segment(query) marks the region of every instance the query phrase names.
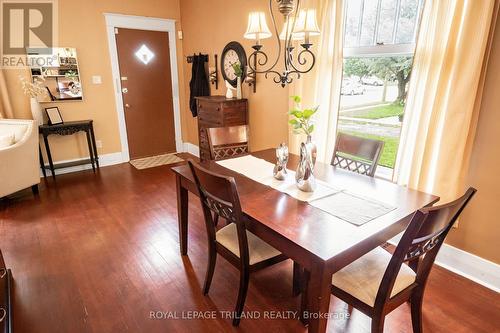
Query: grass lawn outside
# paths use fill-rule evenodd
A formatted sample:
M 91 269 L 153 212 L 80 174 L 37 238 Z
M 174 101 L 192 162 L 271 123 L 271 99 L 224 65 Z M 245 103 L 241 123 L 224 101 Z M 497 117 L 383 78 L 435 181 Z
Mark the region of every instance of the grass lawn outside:
M 362 133 L 361 132 L 343 131 L 344 133 L 360 137 L 384 141 L 384 146 L 382 154 L 378 164 L 385 167 L 394 168 L 397 153 L 399 144 L 399 138 L 387 137 Z
M 361 111 L 357 112 L 357 114 L 351 116 L 354 118 L 377 119 L 401 115 L 404 111 L 404 106 L 397 104 L 387 104 L 389 105 L 384 105 Z

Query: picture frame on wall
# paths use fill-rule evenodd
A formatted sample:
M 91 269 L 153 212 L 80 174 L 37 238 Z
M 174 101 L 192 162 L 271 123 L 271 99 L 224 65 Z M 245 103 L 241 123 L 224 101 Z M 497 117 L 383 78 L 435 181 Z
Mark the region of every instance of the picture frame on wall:
M 45 111 L 47 115 L 49 125 L 53 125 L 62 124 L 63 122 L 63 120 L 59 110 L 58 107 L 51 107 L 49 108 L 45 108 Z

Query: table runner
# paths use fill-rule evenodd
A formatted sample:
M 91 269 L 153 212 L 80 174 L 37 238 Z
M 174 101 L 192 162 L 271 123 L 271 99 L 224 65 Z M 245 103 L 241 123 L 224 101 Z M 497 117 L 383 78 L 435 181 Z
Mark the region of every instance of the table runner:
M 301 201 L 307 202 L 313 206 L 326 212 L 331 215 L 358 226 L 362 225 L 387 213 L 397 208 L 374 199 L 365 197 L 346 190 L 339 189 L 327 183 L 317 179 L 317 189 L 313 192 L 304 192 L 298 189 L 295 183 L 295 172 L 288 169 L 288 175 L 286 179 L 282 181 L 276 180 L 272 175 L 274 164 L 267 161 L 247 154 L 246 156 L 223 160 L 216 162 L 221 166 L 241 174 L 255 181 L 273 188 L 279 191 L 287 194 Z
M 276 180 L 273 176 L 273 172 L 274 164 L 262 159 L 247 154 L 246 156 L 223 160 L 216 162 L 220 165 L 226 168 L 241 174 L 255 181 L 273 188 L 279 191 L 287 194 L 301 201 L 309 202 L 315 200 L 331 195 L 340 191 L 340 190 L 327 183 L 320 180 L 316 179 L 317 187 L 314 192 L 304 192 L 298 189 L 295 183 L 295 171 L 287 170 L 288 174 L 286 179 L 282 181 Z

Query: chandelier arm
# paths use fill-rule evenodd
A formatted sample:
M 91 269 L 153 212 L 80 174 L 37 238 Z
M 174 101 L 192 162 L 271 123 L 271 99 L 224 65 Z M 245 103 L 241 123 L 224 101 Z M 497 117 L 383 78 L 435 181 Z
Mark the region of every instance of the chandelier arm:
M 269 74 L 273 74 L 274 75 L 273 80 L 276 83 L 281 83 L 282 81 L 282 77 L 281 73 L 277 72 L 278 71 L 270 70 L 272 71 L 267 71 L 265 74 L 265 76 L 266 80 L 269 76 Z
M 256 64 L 260 66 L 264 66 L 268 63 L 268 58 L 267 54 L 259 50 L 255 50 L 248 58 L 248 63 L 247 65 L 253 73 L 259 74 L 263 74 L 267 72 L 273 68 L 271 68 L 268 70 L 262 70 L 258 71 L 254 66 L 254 64 Z M 262 55 L 262 59 L 257 59 L 258 55 Z
M 297 61 L 300 66 L 303 66 L 307 64 L 307 59 L 304 54 L 306 54 L 310 55 L 312 63 L 311 64 L 307 69 L 300 69 L 296 68 L 292 63 L 292 67 L 295 69 L 290 73 L 300 73 L 304 74 L 310 72 L 314 67 L 316 62 L 316 58 L 313 52 L 312 52 L 308 49 L 304 49 L 299 53 L 297 57 Z
M 274 69 L 279 61 L 279 60 L 281 56 L 281 41 L 279 37 L 279 32 L 277 27 L 276 20 L 273 9 L 272 4 L 272 0 L 269 0 L 269 9 L 271 17 L 275 32 L 277 41 L 278 43 L 278 54 L 274 63 L 269 69 L 268 71 L 270 71 Z M 276 2 L 281 2 L 281 0 L 279 0 Z
M 290 66 L 294 67 L 292 63 L 292 57 L 291 59 L 293 32 L 294 32 L 297 21 L 299 15 L 301 0 L 297 0 L 297 5 L 295 11 L 293 23 L 290 31 L 288 31 L 289 27 L 288 23 L 287 25 L 287 29 L 285 37 L 285 41 L 286 45 L 285 50 L 285 70 L 289 72 Z

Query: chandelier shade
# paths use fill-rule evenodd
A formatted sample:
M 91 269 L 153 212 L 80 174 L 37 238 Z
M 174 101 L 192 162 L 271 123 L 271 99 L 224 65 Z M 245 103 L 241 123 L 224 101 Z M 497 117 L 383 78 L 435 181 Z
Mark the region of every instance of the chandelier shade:
M 320 35 L 320 29 L 319 29 L 316 17 L 316 9 L 307 9 L 300 12 L 297 26 L 296 33 L 309 34 L 309 36 L 315 36 Z
M 262 39 L 270 38 L 272 35 L 267 24 L 265 14 L 264 12 L 253 12 L 249 14 L 247 30 L 243 37 L 246 39 L 250 39 L 258 41 Z

